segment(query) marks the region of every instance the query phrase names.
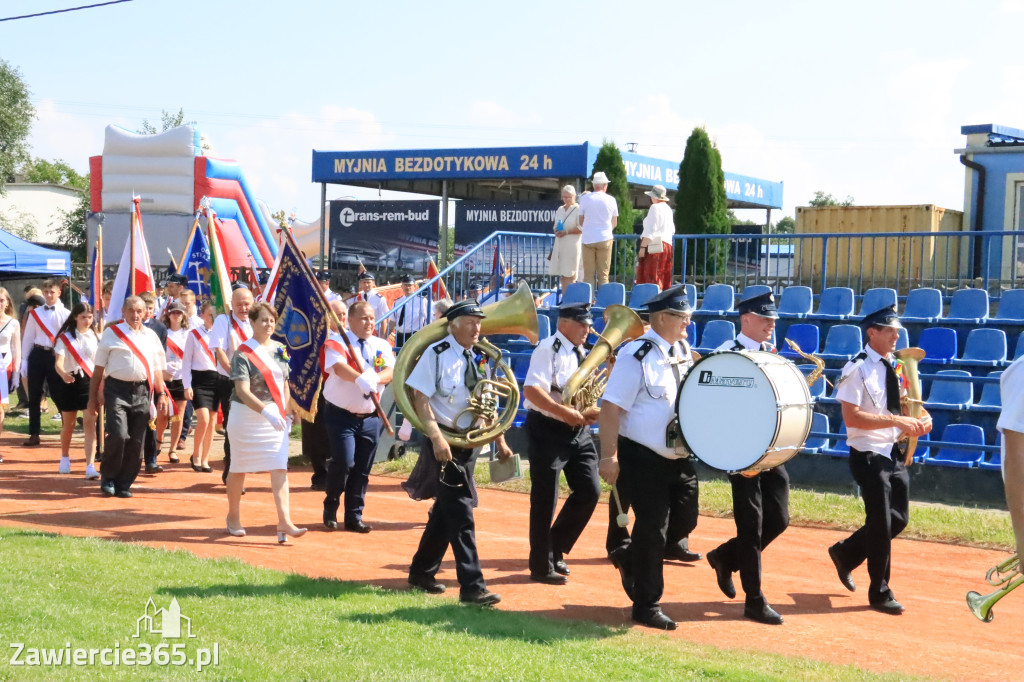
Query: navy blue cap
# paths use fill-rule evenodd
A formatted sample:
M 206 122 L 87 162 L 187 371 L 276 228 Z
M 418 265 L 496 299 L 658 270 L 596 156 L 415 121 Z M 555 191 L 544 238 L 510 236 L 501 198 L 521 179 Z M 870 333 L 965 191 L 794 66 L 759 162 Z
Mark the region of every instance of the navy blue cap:
M 324 282 L 330 282 L 331 276 L 329 271 L 326 270 L 316 271 L 316 277 L 317 281 Z
M 234 291 L 242 289 L 248 290 L 249 288 L 247 285 L 241 282 L 235 282 L 231 284 L 231 290 Z
M 183 286 L 188 286 L 188 279 L 185 275 L 179 274 L 174 274 L 169 277 L 167 281 L 171 283 L 176 283 Z
M 559 318 L 571 320 L 589 325 L 593 325 L 593 318 L 590 303 L 570 303 L 560 305 L 557 309 L 559 312 Z
M 486 317 L 478 301 L 472 298 L 468 298 L 454 304 L 446 311 L 445 316 L 450 322 L 460 316 L 465 316 Z
M 753 295 L 748 298 L 741 300 L 737 305 L 737 309 L 740 315 L 748 313 L 752 313 L 761 317 L 774 319 L 778 319 L 778 314 L 774 296 L 770 291 L 765 293 Z
M 415 284 L 415 278 L 411 275 L 407 274 L 401 277 L 400 284 Z
M 669 311 L 683 313 L 691 313 L 691 307 L 683 284 L 671 287 L 649 299 L 645 305 L 646 311 L 651 313 L 661 311 Z
M 358 275 L 357 279 L 361 281 L 364 280 L 374 280 L 375 282 L 375 277 L 373 273 L 368 271 L 364 271 Z
M 859 325 L 864 329 L 874 326 L 896 328 L 902 328 L 895 305 L 889 305 L 866 315 Z
M 260 272 L 258 276 L 258 280 L 260 284 L 265 284 L 269 281 L 270 275 L 270 271 L 266 270 Z

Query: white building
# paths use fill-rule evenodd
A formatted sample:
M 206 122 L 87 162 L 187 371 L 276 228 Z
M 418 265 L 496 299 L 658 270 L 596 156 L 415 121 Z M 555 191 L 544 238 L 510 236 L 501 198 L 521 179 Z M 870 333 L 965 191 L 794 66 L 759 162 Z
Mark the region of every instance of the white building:
M 20 236 L 34 242 L 45 244 L 55 244 L 57 240 L 57 229 L 62 219 L 62 211 L 73 211 L 79 202 L 80 191 L 73 187 L 43 183 L 12 182 L 4 185 L 6 196 L 0 196 L 0 215 L 8 220 L 30 225 L 34 230 L 34 234 L 21 233 Z

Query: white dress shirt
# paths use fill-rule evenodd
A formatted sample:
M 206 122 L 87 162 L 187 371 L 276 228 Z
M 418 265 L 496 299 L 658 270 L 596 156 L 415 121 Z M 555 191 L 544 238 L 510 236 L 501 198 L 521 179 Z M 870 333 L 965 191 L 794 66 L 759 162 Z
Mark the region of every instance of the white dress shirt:
M 430 323 L 428 299 L 424 296 L 403 296 L 396 300 L 392 310 L 396 312 L 391 316 L 395 321 L 397 332 L 410 333 L 418 331 L 423 327 Z M 414 299 L 406 304 L 410 298 Z
M 348 364 L 348 355 L 346 345 L 341 336 L 335 332 L 331 332 L 328 337 L 328 343 L 324 348 L 324 366 L 327 372 L 327 377 L 323 389 L 324 399 L 336 406 L 355 414 L 365 414 L 375 412 L 375 407 L 371 399 L 352 381 L 345 381 L 331 369 L 339 363 Z M 361 341 L 351 330 L 346 333 L 354 351 L 362 356 L 361 361 L 364 370 L 372 367 L 379 373 L 394 365 L 395 359 L 391 346 L 385 339 L 373 336 Z M 378 388 L 378 399 L 383 392 L 384 385 Z M 334 344 L 340 345 L 340 352 Z
M 671 210 L 666 202 L 658 202 L 651 206 L 643 222 L 643 231 L 641 237 L 649 239 L 653 242 L 657 240 L 670 244 L 675 231 L 673 216 Z
M 466 349 L 460 345 L 450 333 L 446 338 L 428 347 L 424 352 L 406 380 L 406 385 L 424 394 L 428 399 L 438 423 L 448 427 L 463 429 L 469 427 L 473 419 L 471 415 L 464 415 L 459 424 L 454 424 L 456 417 L 467 407 L 470 393 L 465 383 L 465 375 L 467 366 Z M 468 350 L 475 360 L 478 355 L 473 349 Z
M 166 350 L 167 368 L 172 380 L 179 380 L 183 379 L 183 357 L 179 358 L 177 354 L 169 348 Z M 168 343 L 172 342 L 182 351 L 183 355 L 187 341 L 189 330 L 182 328 L 176 331 L 172 330 L 168 327 L 167 332 L 167 339 Z
M 212 330 L 206 328 L 204 323 L 199 326 L 189 330 L 187 335 L 182 363 L 181 378 L 185 389 L 192 389 L 192 371 L 215 371 L 217 367 L 215 362 L 208 356 L 196 337 L 197 333 L 207 343 Z
M 22 342 L 22 356 L 23 360 L 27 358 L 34 345 L 52 348 L 53 342 L 44 330 L 40 329 L 33 314 L 29 313 L 26 318 L 26 322 Z M 33 310 L 46 326 L 50 334 L 54 336 L 69 316 L 69 312 L 59 300 L 54 306 L 39 306 Z
M 83 333 L 78 333 L 74 339 L 79 353 L 84 361 L 90 361 L 95 359 L 99 340 L 95 332 L 90 329 Z M 56 359 L 66 355 L 62 366 L 67 373 L 74 374 L 82 374 L 84 370 L 73 356 L 67 349 L 62 335 L 54 346 Z
M 876 415 L 884 415 L 891 414 L 887 406 L 886 377 L 885 363 L 893 361 L 891 356 L 882 356 L 869 346 L 864 347 L 865 358 L 852 360 L 845 365 L 835 391 L 834 397 L 842 402 L 858 406 L 863 412 Z M 850 447 L 861 451 L 872 452 L 890 459 L 893 446 L 900 436 L 902 431 L 896 426 L 878 429 L 862 429 L 847 425 L 847 442 Z M 901 387 L 901 397 L 906 394 L 905 388 Z
M 740 350 L 737 345 L 742 346 L 742 350 L 762 350 L 768 352 L 776 352 L 775 346 L 768 342 L 760 343 L 753 340 L 748 337 L 741 332 L 736 336 L 735 340 L 729 340 L 722 343 L 716 350 L 721 351 Z
M 149 379 L 144 366 L 134 353 L 122 339 L 115 334 L 114 327 L 120 327 L 129 337 L 146 359 L 154 375 L 166 368 L 166 360 L 164 350 L 157 334 L 145 326 L 136 331 L 123 322 L 105 329 L 96 350 L 95 366 L 105 368 L 105 376 L 118 380 L 132 382 L 145 381 Z
M 209 346 L 216 359 L 216 349 L 221 349 L 227 357 L 229 362 L 238 346 L 252 336 L 252 328 L 248 317 L 240 319 L 233 315 L 221 314 L 216 318 L 208 340 Z M 243 331 L 244 338 L 239 338 L 231 322 L 232 318 Z M 217 366 L 218 373 L 225 377 L 231 376 L 218 361 Z
M 524 387 L 531 386 L 538 388 L 547 393 L 557 403 L 562 403 L 562 390 L 579 365 L 577 353 L 570 341 L 560 331 L 540 341 L 531 356 L 530 363 L 524 383 Z M 527 409 L 534 410 L 554 419 L 559 419 L 526 399 L 523 406 Z M 578 349 L 581 356 L 585 356 L 585 352 L 580 346 Z

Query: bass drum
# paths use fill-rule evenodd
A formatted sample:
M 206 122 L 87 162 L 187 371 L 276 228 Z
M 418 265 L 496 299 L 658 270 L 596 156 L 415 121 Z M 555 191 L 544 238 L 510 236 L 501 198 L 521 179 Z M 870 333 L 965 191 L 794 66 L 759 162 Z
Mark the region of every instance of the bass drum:
M 680 388 L 676 406 L 682 437 L 687 449 L 700 460 L 713 468 L 731 473 L 738 472 L 752 475 L 781 465 L 801 450 L 809 434 L 812 418 L 811 399 L 804 375 L 792 362 L 771 352 L 745 350 L 713 353 L 703 358 L 692 367 Z

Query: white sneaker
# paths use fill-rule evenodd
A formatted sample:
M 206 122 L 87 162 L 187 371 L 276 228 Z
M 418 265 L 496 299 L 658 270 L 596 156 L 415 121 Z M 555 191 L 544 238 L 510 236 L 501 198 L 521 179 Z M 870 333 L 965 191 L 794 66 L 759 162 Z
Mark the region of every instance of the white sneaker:
M 93 465 L 88 465 L 86 469 L 85 476 L 86 480 L 95 480 L 100 479 L 100 474 L 96 470 Z
M 59 468 L 59 474 L 70 474 L 71 470 L 70 457 L 62 457 L 60 461 Z

